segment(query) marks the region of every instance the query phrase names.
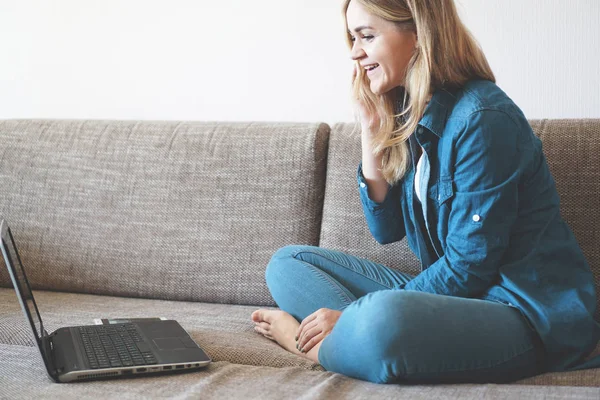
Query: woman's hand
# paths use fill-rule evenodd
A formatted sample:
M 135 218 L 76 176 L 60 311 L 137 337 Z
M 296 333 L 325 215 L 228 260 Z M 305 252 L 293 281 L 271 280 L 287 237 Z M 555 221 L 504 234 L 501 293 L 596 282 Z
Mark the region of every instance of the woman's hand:
M 330 333 L 340 317 L 342 312 L 325 308 L 321 308 L 303 320 L 298 329 L 296 336 L 297 346 L 298 350 L 306 353 Z
M 353 98 L 353 106 L 356 114 L 358 115 L 363 134 L 370 135 L 375 128 L 379 125 L 379 116 L 369 113 L 363 103 L 358 99 Z M 352 82 L 354 83 L 356 79 L 358 72 L 358 68 L 363 68 L 356 62 L 353 71 Z

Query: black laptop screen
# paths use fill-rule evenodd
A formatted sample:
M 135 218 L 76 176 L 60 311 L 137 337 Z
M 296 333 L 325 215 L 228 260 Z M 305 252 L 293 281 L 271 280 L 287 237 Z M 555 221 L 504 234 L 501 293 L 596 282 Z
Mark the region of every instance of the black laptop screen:
M 2 222 L 1 232 L 2 246 L 2 251 L 14 284 L 19 286 L 14 288 L 20 295 L 22 304 L 31 321 L 38 343 L 43 336 L 43 327 L 33 295 L 19 256 L 15 247 L 12 235 L 4 220 Z

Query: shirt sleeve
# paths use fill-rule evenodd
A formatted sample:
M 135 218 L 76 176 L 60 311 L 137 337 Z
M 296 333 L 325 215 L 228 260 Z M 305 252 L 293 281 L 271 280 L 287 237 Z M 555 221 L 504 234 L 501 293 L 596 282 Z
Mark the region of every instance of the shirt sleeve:
M 362 171 L 362 162 L 358 165 L 357 176 L 360 197 L 367 224 L 371 233 L 375 240 L 381 244 L 386 244 L 398 241 L 405 237 L 404 221 L 402 215 L 400 200 L 400 196 L 401 184 L 396 184 L 392 186 L 388 184 L 388 191 L 383 202 L 376 202 L 369 198 L 367 184 Z
M 495 110 L 482 110 L 474 113 L 467 118 L 464 128 L 454 141 L 455 162 L 453 186 L 455 190 L 448 219 L 448 232 L 444 255 L 408 283 L 405 289 L 459 297 L 474 297 L 493 285 L 499 277 L 499 264 L 509 245 L 511 229 L 518 215 L 518 187 L 523 161 L 521 145 L 527 138 L 508 114 Z

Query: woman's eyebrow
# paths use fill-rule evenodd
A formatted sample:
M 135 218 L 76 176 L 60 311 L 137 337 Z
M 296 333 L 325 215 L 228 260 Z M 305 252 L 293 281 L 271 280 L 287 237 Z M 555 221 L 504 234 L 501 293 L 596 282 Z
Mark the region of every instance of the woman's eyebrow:
M 356 28 L 354 30 L 355 33 L 358 33 L 363 30 L 368 29 L 374 29 L 370 26 L 363 25 Z M 351 33 L 350 29 L 349 31 L 348 29 L 348 33 Z

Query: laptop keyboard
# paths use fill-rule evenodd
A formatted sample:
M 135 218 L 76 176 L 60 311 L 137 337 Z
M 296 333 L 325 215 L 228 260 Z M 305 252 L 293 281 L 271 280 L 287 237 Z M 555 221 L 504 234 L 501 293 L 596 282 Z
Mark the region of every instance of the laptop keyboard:
M 92 369 L 123 367 L 128 367 L 142 365 L 156 364 L 157 362 L 147 343 L 140 336 L 135 325 L 125 323 L 121 324 L 78 327 L 81 336 L 89 364 Z

